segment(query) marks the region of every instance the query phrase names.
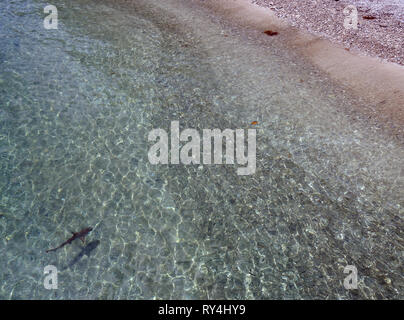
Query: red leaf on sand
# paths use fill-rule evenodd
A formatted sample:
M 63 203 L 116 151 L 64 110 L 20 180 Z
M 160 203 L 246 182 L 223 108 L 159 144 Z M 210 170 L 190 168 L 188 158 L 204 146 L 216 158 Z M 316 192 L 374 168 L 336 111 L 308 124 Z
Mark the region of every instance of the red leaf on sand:
M 264 30 L 264 33 L 270 36 L 273 36 L 278 34 L 278 32 L 270 30 L 266 30 L 265 32 Z
M 371 20 L 376 19 L 376 17 L 368 15 L 367 16 L 363 16 L 363 19 Z

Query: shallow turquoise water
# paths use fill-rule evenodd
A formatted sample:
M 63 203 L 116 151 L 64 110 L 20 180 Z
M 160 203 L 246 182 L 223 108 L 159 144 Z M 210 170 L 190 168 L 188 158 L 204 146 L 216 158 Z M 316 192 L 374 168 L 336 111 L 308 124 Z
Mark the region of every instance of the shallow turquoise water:
M 200 8 L 197 1 L 91 1 L 53 1 L 59 12 L 59 30 L 43 29 L 44 8 L 47 2 L 7 0 L 0 3 L 0 242 L 0 297 L 4 299 L 161 299 L 216 299 L 403 298 L 402 260 L 403 256 L 403 148 L 350 110 L 357 102 L 345 91 L 284 46 L 282 40 L 230 25 Z M 257 121 L 257 170 L 253 176 L 237 176 L 236 165 L 151 165 L 148 160 L 148 133 L 155 128 L 169 129 L 172 120 L 180 121 L 181 128 L 209 129 L 214 128 L 248 129 L 252 121 Z M 70 231 L 78 231 L 87 226 L 95 227 L 84 246 L 79 241 L 47 255 L 44 251 L 70 238 Z M 43 267 L 54 264 L 59 270 L 58 290 L 46 290 L 43 286 Z M 348 291 L 343 286 L 345 265 L 355 265 L 359 273 L 358 290 Z

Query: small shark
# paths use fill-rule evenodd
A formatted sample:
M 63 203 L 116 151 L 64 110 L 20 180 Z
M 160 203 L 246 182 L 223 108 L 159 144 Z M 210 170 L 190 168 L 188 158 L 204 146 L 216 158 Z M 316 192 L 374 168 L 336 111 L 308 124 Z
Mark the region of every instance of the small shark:
M 92 227 L 88 227 L 78 232 L 72 232 L 73 236 L 66 241 L 61 244 L 61 245 L 57 247 L 52 249 L 46 250 L 47 253 L 53 251 L 55 251 L 60 248 L 68 244 L 71 244 L 74 240 L 78 238 L 82 240 L 82 242 L 84 242 L 85 236 L 94 229 L 90 228 Z

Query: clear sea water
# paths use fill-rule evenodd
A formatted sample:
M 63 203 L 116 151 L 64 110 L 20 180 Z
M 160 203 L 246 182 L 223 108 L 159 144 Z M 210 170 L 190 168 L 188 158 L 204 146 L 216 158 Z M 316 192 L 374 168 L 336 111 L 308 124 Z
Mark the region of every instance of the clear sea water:
M 363 103 L 285 46 L 281 37 L 269 37 L 259 32 L 232 25 L 199 7 L 199 1 L 115 0 L 52 0 L 58 10 L 58 30 L 46 30 L 43 25 L 45 2 L 33 0 L 1 0 L 0 10 L 0 299 L 403 299 L 403 191 L 404 145 L 386 135 L 354 111 Z M 257 129 L 257 171 L 251 176 L 237 176 L 236 165 L 151 165 L 148 160 L 148 133 L 155 128 L 169 129 L 173 120 L 180 122 L 181 129 Z M 84 244 L 77 240 L 55 252 L 44 253 L 87 226 L 93 227 Z M 58 268 L 58 290 L 44 289 L 44 268 L 48 264 Z M 354 265 L 358 271 L 358 289 L 344 289 L 344 267 Z

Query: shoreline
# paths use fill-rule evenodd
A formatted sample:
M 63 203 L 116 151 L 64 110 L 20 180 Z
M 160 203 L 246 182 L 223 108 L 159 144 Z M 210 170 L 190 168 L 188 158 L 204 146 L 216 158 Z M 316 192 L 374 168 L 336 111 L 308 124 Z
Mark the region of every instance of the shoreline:
M 361 100 L 360 105 L 367 107 L 355 109 L 374 123 L 394 139 L 398 139 L 401 144 L 404 140 L 404 66 L 395 63 L 384 61 L 377 57 L 372 57 L 356 51 L 349 51 L 341 44 L 334 43 L 329 40 L 296 28 L 287 21 L 278 17 L 273 11 L 253 3 L 252 0 L 206 0 L 202 1 L 198 0 L 205 7 L 213 12 L 222 16 L 231 22 L 260 31 L 272 30 L 278 32 L 277 37 L 281 37 L 287 46 L 301 54 L 310 62 Z
M 293 0 L 249 0 L 254 4 L 271 10 L 277 17 L 286 21 L 292 26 L 342 46 L 347 50 L 372 57 L 376 57 L 387 62 L 393 62 L 404 66 L 404 0 L 378 0 L 371 2 L 364 0 L 309 1 Z M 343 24 L 345 19 L 344 8 L 350 5 L 357 8 L 357 29 L 345 29 Z

